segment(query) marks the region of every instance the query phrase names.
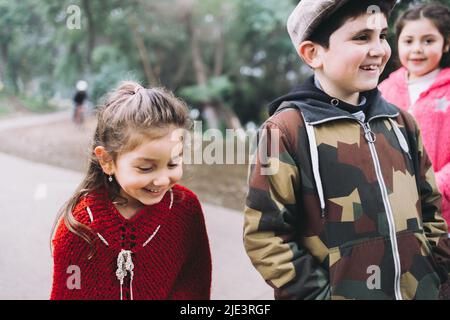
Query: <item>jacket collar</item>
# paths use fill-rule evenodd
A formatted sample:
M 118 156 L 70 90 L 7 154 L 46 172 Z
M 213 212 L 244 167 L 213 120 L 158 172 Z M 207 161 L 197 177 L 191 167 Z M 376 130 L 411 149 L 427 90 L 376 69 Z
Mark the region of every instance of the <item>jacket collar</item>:
M 279 107 L 277 112 L 287 108 L 292 108 L 292 103 L 302 112 L 305 122 L 312 124 L 317 124 L 342 119 L 358 119 L 355 115 L 342 105 L 347 103 L 331 97 L 314 85 L 314 79 L 311 78 L 306 81 L 309 85 L 308 89 L 313 90 L 320 91 L 321 94 L 319 100 L 315 94 L 313 99 L 304 95 L 299 99 L 285 100 Z M 398 109 L 384 100 L 381 95 L 378 89 L 376 89 L 361 93 L 366 100 L 365 112 L 367 121 L 372 119 L 381 117 L 390 118 L 397 117 L 399 113 Z M 312 89 L 311 84 L 315 87 Z

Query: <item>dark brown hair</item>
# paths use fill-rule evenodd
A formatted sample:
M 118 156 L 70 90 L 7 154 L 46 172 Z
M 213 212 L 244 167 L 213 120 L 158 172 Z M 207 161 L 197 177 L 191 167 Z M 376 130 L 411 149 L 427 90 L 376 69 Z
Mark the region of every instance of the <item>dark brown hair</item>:
M 389 18 L 391 8 L 390 4 L 383 0 L 360 0 L 358 1 L 350 1 L 334 12 L 322 22 L 309 38 L 309 40 L 320 45 L 325 48 L 329 49 L 329 44 L 330 36 L 350 19 L 357 18 L 362 15 L 368 13 L 368 9 L 374 6 L 378 6 L 387 19 Z
M 401 33 L 407 22 L 418 20 L 425 18 L 430 20 L 436 27 L 440 33 L 444 38 L 444 47 L 450 44 L 450 10 L 447 6 L 437 3 L 427 3 L 429 4 L 424 4 L 413 7 L 404 12 L 399 18 L 396 24 L 396 31 L 397 43 Z M 444 52 L 440 62 L 440 67 L 444 68 L 446 67 L 450 67 L 450 52 Z
M 87 173 L 79 186 L 73 195 L 66 203 L 60 211 L 53 227 L 52 240 L 61 217 L 70 231 L 87 241 L 91 248 L 88 258 L 92 257 L 95 253 L 93 244 L 95 236 L 90 228 L 76 220 L 72 212 L 81 199 L 96 190 L 106 190 L 109 199 L 117 203 L 125 204 L 127 200 L 119 196 L 120 187 L 116 181 L 109 182 L 108 177 L 103 171 L 97 158 L 94 153 L 94 149 L 98 146 L 104 147 L 114 162 L 120 154 L 134 150 L 139 144 L 141 140 L 135 138 L 144 136 L 157 138 L 156 134 L 162 129 L 172 126 L 177 128 L 188 129 L 190 125 L 187 107 L 185 103 L 177 98 L 170 92 L 162 88 L 145 89 L 137 83 L 129 81 L 120 84 L 118 88 L 108 94 L 103 105 L 99 108 L 97 125 L 93 139 Z

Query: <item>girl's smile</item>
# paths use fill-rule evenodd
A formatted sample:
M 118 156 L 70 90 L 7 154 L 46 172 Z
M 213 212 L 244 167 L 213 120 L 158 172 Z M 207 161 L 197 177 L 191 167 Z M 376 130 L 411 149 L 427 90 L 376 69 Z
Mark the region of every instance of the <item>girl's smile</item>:
M 448 48 L 445 44 L 444 38 L 440 33 L 436 26 L 428 18 L 423 18 L 421 19 L 407 22 L 400 33 L 398 44 L 399 51 L 399 55 L 402 65 L 408 69 L 410 79 L 421 77 L 429 73 L 438 68 L 443 54 Z
M 138 146 L 132 150 L 118 155 L 116 161 L 110 161 L 109 166 L 110 174 L 113 174 L 117 183 L 120 187 L 120 195 L 128 200 L 126 205 L 118 207 L 119 212 L 127 218 L 133 216 L 138 209 L 145 205 L 152 205 L 160 202 L 168 191 L 181 179 L 183 172 L 182 165 L 183 135 L 183 131 L 173 127 L 160 131 L 157 138 L 151 138 L 143 134 L 136 134 L 133 138 L 137 143 Z M 97 147 L 96 153 L 101 156 L 106 152 L 102 147 Z

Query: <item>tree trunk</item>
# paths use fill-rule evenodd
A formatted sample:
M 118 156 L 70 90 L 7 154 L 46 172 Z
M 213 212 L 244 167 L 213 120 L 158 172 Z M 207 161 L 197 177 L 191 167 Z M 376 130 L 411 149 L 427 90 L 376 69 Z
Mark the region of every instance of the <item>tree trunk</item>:
M 128 21 L 132 31 L 135 44 L 138 50 L 141 61 L 147 81 L 148 86 L 158 86 L 159 82 L 156 77 L 150 63 L 149 54 L 145 45 L 144 40 L 140 34 L 138 28 L 136 21 L 129 17 Z
M 1 57 L 0 64 L 0 84 L 1 82 L 4 86 L 5 84 L 7 74 L 8 58 L 8 43 L 6 42 L 3 43 L 1 43 L 0 52 L 0 59 Z
M 193 21 L 191 12 L 186 15 L 187 32 L 190 38 L 190 45 L 193 64 L 198 85 L 207 85 L 207 79 L 206 70 L 201 53 L 199 41 L 198 31 L 195 27 Z
M 190 40 L 191 56 L 198 86 L 207 86 L 208 81 L 208 77 L 204 60 L 201 53 L 200 44 L 199 33 L 193 22 L 192 12 L 187 12 L 185 16 L 186 28 Z M 222 103 L 212 103 L 212 101 L 205 101 L 203 105 L 203 116 L 207 123 L 208 128 L 219 128 L 221 118 L 225 121 L 228 128 L 238 129 L 242 127 L 239 120 L 232 110 L 224 107 Z M 214 58 L 214 76 L 220 76 L 223 71 L 223 62 L 224 58 L 225 42 L 222 28 L 221 26 L 220 35 L 218 43 L 216 47 Z
M 176 74 L 175 74 L 171 80 L 172 86 L 171 86 L 175 91 L 180 84 L 185 74 L 191 58 L 189 54 L 188 55 L 187 53 L 183 55 L 181 64 L 180 65 L 177 69 L 178 69 Z
M 87 23 L 88 34 L 88 38 L 87 57 L 86 56 L 87 61 L 87 65 L 88 73 L 91 69 L 92 63 L 92 53 L 95 47 L 96 39 L 96 28 L 94 19 L 90 5 L 89 0 L 83 0 L 83 6 L 86 13 Z
M 223 17 L 220 17 L 218 26 L 219 30 L 219 36 L 217 44 L 215 47 L 214 58 L 214 76 L 217 77 L 221 75 L 223 71 L 224 60 L 225 48 L 225 40 L 223 28 Z
M 218 104 L 218 109 L 220 110 L 221 116 L 224 120 L 226 124 L 226 127 L 232 129 L 236 130 L 238 129 L 242 129 L 242 125 L 239 119 L 236 115 L 233 110 L 230 109 L 222 104 Z

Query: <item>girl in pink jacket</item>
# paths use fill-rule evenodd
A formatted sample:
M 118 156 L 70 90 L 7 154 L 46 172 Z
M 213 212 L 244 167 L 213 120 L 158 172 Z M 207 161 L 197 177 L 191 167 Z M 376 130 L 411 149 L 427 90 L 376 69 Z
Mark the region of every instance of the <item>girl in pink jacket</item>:
M 450 8 L 437 4 L 426 4 L 411 8 L 401 15 L 396 27 L 399 57 L 402 67 L 391 74 L 389 78 L 380 84 L 379 89 L 386 100 L 402 109 L 408 110 L 414 115 L 420 126 L 424 145 L 433 165 L 436 176 L 437 184 L 442 194 L 442 214 L 450 226 L 450 55 L 449 51 L 450 41 Z

